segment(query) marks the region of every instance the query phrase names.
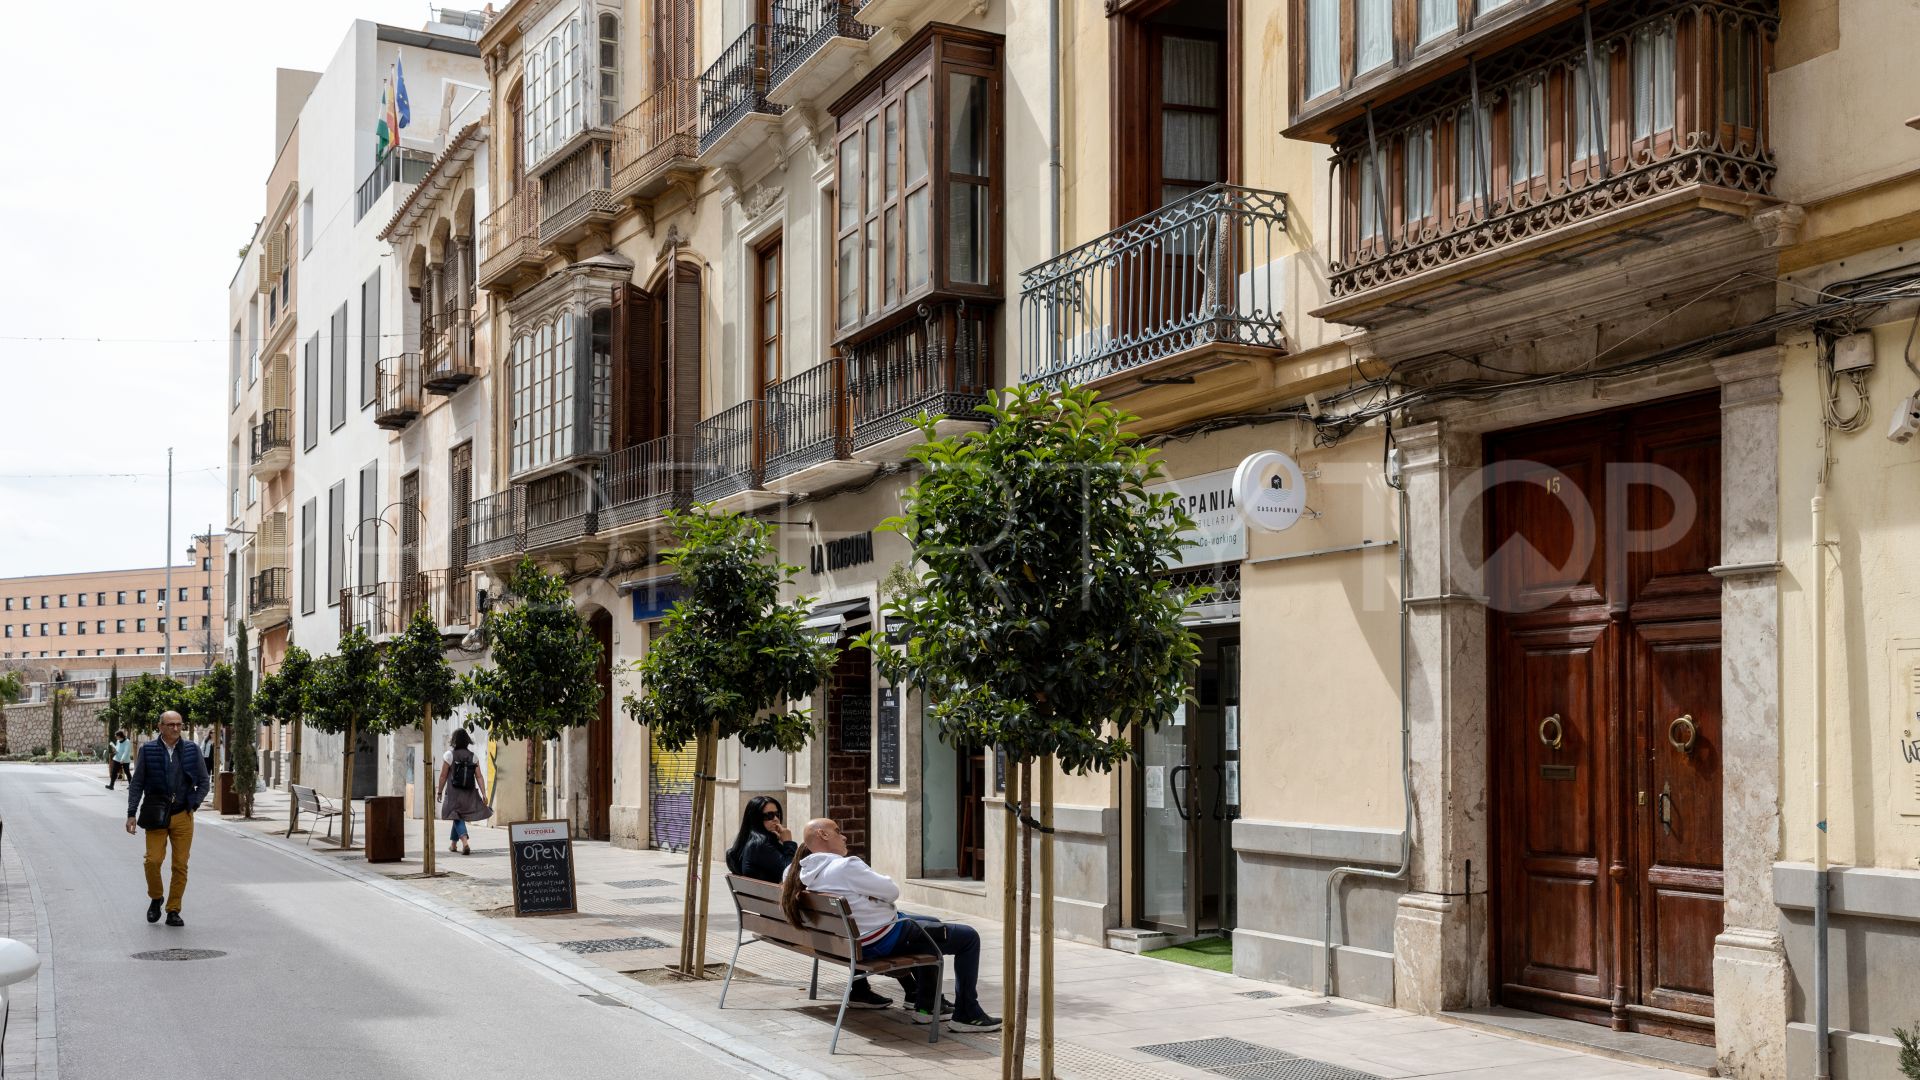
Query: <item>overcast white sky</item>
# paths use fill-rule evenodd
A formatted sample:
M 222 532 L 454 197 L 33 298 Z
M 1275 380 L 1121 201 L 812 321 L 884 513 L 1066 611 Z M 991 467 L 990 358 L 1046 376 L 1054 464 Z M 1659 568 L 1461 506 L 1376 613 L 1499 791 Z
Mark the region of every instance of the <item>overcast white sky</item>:
M 322 70 L 356 16 L 416 29 L 428 21 L 429 5 L 398 0 L 303 0 L 296 4 L 205 0 L 181 4 L 104 0 L 84 10 L 46 3 L 14 6 L 0 45 L 0 217 L 0 576 L 160 565 L 168 550 L 180 561 L 192 534 L 224 525 L 226 313 L 237 253 L 264 210 L 264 185 L 273 161 L 273 74 L 276 66 Z M 175 447 L 175 514 L 171 542 L 166 534 L 166 450 Z

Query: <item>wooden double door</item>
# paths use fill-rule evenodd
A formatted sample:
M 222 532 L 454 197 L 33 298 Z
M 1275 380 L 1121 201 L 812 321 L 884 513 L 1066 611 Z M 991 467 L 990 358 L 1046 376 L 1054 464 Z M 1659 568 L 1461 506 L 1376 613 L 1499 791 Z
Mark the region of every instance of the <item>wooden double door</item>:
M 1494 998 L 1506 1005 L 1708 1044 L 1713 1038 L 1713 948 L 1723 920 L 1720 582 L 1711 573 L 1720 549 L 1720 434 L 1717 396 L 1705 395 L 1495 436 L 1487 444 L 1493 819 Z

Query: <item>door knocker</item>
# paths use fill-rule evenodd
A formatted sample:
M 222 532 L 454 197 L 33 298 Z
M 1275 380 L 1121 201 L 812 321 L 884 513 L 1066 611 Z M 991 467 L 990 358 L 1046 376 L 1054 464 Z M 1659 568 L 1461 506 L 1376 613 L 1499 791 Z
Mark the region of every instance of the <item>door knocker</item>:
M 1549 716 L 1542 721 L 1539 728 L 1539 736 L 1542 743 L 1552 750 L 1557 751 L 1562 748 L 1564 739 L 1564 731 L 1560 715 L 1556 713 Z
M 1668 734 L 1671 745 L 1684 754 L 1691 754 L 1696 744 L 1698 732 L 1697 726 L 1690 713 L 1676 718 L 1670 724 Z M 1684 737 L 1680 734 L 1684 728 Z

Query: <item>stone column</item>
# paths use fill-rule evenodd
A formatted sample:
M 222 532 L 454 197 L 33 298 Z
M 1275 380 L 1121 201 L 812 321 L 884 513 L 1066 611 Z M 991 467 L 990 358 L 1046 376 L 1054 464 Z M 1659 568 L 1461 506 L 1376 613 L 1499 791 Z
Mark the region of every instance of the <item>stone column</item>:
M 1407 698 L 1412 734 L 1414 820 L 1411 890 L 1400 899 L 1395 928 L 1395 1004 L 1425 1014 L 1487 1003 L 1488 926 L 1485 883 L 1489 872 L 1485 601 L 1480 591 L 1480 513 L 1465 518 L 1478 486 L 1472 481 L 1482 461 L 1479 437 L 1429 422 L 1396 433 L 1409 500 L 1407 533 L 1400 538 L 1409 561 L 1408 606 Z
M 1714 970 L 1718 1064 L 1722 1076 L 1754 1080 L 1786 1076 L 1787 967 L 1772 886 L 1772 868 L 1781 844 L 1779 594 L 1779 411 L 1782 356 L 1777 346 L 1716 361 L 1713 368 L 1722 386 L 1722 564 L 1713 570 L 1722 580 L 1722 691 L 1725 928 L 1716 940 Z

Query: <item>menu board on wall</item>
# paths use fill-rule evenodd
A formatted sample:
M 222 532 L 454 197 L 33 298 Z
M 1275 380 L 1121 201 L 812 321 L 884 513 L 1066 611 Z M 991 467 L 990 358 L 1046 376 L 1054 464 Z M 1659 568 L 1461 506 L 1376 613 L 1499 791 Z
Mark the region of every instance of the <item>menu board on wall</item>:
M 878 743 L 876 757 L 877 784 L 884 787 L 897 785 L 901 782 L 900 767 L 901 740 L 900 721 L 901 712 L 899 690 L 893 687 L 884 687 L 879 690 L 879 708 L 876 729 Z
M 871 712 L 869 699 L 863 694 L 850 694 L 840 698 L 838 719 L 840 751 L 848 753 L 868 753 L 871 748 L 871 733 L 870 726 Z

